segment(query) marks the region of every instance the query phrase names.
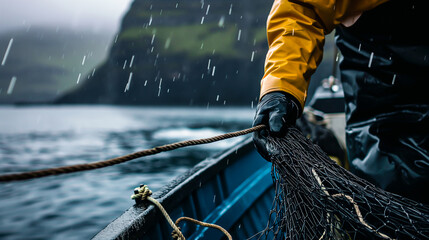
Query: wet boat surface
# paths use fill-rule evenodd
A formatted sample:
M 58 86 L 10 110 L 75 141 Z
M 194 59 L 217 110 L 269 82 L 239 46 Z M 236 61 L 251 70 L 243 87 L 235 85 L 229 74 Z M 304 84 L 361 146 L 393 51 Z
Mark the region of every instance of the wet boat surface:
M 179 217 L 186 216 L 205 222 L 219 225 L 228 231 L 234 239 L 243 239 L 251 237 L 263 230 L 266 226 L 274 195 L 274 189 L 271 174 L 271 164 L 264 160 L 256 151 L 250 137 L 244 141 L 215 157 L 201 162 L 184 175 L 175 180 L 163 189 L 153 195 L 163 206 L 174 221 Z M 158 209 L 147 203 L 140 203 L 135 205 L 97 234 L 93 239 L 171 239 L 172 229 Z M 216 229 L 201 227 L 187 222 L 179 225 L 186 239 L 224 239 L 225 235 L 220 231 Z

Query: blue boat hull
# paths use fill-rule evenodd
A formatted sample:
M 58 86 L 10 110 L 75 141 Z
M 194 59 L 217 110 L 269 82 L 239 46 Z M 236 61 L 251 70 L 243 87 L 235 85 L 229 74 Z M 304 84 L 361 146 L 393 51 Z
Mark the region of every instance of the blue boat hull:
M 205 222 L 217 224 L 229 231 L 234 239 L 245 239 L 255 235 L 266 227 L 274 195 L 274 189 L 271 174 L 271 164 L 262 159 L 253 146 L 250 138 L 214 158 L 206 160 L 197 165 L 185 175 L 174 181 L 161 191 L 157 192 L 154 196 L 165 208 L 173 220 L 183 216 L 190 217 Z M 134 205 L 121 216 L 96 235 L 93 239 L 171 239 L 172 229 L 158 209 L 148 203 Z M 191 223 L 181 223 L 182 232 L 187 239 L 225 239 L 224 235 L 219 230 L 197 226 Z

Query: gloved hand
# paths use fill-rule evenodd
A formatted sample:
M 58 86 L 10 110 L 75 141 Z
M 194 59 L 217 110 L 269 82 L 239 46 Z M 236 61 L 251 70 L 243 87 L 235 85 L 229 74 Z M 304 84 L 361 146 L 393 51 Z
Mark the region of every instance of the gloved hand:
M 296 119 L 300 116 L 301 110 L 297 100 L 292 96 L 283 92 L 271 92 L 262 97 L 261 101 L 258 103 L 256 113 L 253 124 L 255 126 L 262 124 L 266 125 L 267 129 L 262 130 L 258 132 L 253 132 L 253 141 L 256 148 L 261 155 L 263 157 L 268 161 L 270 161 L 273 149 L 267 145 L 267 141 L 266 139 L 268 135 L 280 137 L 285 136 L 288 127 L 295 125 Z

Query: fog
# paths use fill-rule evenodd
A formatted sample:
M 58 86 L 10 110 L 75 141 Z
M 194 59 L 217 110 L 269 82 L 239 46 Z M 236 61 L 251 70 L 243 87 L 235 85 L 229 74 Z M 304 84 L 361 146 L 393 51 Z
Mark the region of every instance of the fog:
M 118 29 L 121 18 L 128 8 L 132 0 L 62 0 L 58 1 L 54 0 L 0 0 L 0 32 L 23 29 L 27 29 L 33 27 L 41 27 L 65 28 L 83 31 L 87 30 L 95 32 L 114 32 Z

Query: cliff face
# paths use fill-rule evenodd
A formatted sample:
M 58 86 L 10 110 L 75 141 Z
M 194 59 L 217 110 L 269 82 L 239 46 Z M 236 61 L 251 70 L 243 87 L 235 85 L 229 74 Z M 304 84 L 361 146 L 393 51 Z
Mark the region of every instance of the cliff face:
M 272 2 L 264 0 L 256 0 L 249 2 L 234 0 L 221 1 L 203 0 L 174 1 L 170 0 L 135 0 L 130 9 L 123 19 L 121 30 L 115 39 L 107 60 L 95 70 L 82 79 L 87 79 L 75 89 L 59 98 L 57 103 L 86 103 L 164 105 L 250 105 L 257 100 L 260 80 L 263 74 L 263 65 L 267 48 L 265 28 L 267 18 Z

